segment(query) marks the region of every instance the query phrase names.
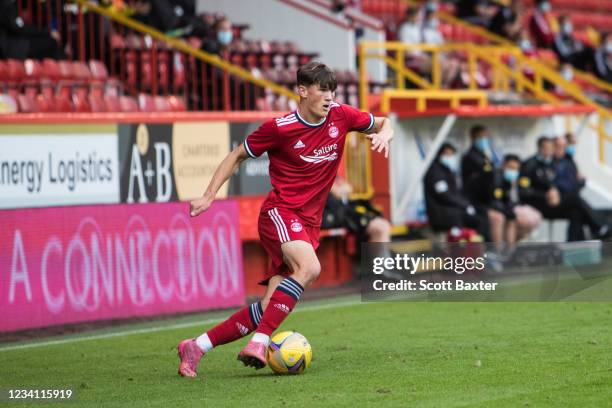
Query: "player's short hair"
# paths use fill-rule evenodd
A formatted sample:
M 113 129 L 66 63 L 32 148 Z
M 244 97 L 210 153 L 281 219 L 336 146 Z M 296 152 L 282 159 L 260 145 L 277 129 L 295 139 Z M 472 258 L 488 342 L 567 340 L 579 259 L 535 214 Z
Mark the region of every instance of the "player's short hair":
M 520 165 L 521 161 L 518 155 L 514 154 L 505 154 L 503 162 L 506 163 L 507 163 L 511 161 L 515 161 L 519 163 Z
M 470 130 L 470 137 L 472 141 L 484 131 L 486 131 L 487 128 L 485 126 L 478 124 L 473 126 L 472 126 Z
M 540 136 L 537 140 L 537 147 L 540 148 L 541 148 L 543 144 L 547 142 L 551 142 L 553 141 L 550 137 L 546 136 Z
M 335 73 L 329 67 L 322 63 L 317 61 L 312 61 L 300 67 L 297 72 L 297 85 L 306 87 L 317 84 L 321 89 L 335 91 L 337 87 L 337 81 Z

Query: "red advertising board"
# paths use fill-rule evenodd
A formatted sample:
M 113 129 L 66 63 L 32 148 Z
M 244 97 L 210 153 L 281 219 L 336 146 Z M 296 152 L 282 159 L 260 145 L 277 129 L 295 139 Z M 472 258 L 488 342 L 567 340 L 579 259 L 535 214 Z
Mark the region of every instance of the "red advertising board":
M 245 299 L 241 244 L 239 234 L 237 204 L 231 200 L 222 200 L 214 203 L 211 209 L 197 218 L 189 218 L 187 203 L 107 205 L 8 210 L 0 212 L 0 332 L 70 323 L 229 307 L 243 304 Z

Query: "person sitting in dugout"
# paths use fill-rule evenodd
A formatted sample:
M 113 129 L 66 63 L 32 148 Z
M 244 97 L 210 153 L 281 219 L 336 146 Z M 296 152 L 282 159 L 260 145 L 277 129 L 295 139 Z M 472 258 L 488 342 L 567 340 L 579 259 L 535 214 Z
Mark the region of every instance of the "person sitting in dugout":
M 479 212 L 473 204 L 461 191 L 457 182 L 457 177 L 459 162 L 456 148 L 451 143 L 444 143 L 439 150 L 437 155 L 425 175 L 424 182 L 424 190 L 427 214 L 431 228 L 436 232 L 447 231 L 455 227 L 460 228 L 471 228 L 475 230 L 488 241 L 489 237 L 488 222 L 486 213 Z
M 529 205 L 519 203 L 518 181 L 521 162 L 519 156 L 512 154 L 507 154 L 504 158 L 502 167 L 494 171 L 493 183 L 489 192 L 489 199 L 487 205 L 489 209 L 489 219 L 491 223 L 491 237 L 498 250 L 502 249 L 505 242 L 510 248 L 515 242 L 519 241 L 539 226 L 542 216 L 536 209 Z

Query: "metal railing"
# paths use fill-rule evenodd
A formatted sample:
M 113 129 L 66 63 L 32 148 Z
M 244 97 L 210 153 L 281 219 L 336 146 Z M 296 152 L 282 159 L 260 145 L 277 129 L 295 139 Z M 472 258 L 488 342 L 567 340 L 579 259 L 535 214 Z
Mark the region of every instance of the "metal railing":
M 478 90 L 476 76 L 481 69 L 488 70 L 491 81 L 489 91 L 512 92 L 554 105 L 559 105 L 571 101 L 592 107 L 599 113 L 600 161 L 605 162 L 603 145 L 607 141 L 612 141 L 612 136 L 605 133 L 605 121 L 612 119 L 612 112 L 586 95 L 578 85 L 565 79 L 553 68 L 537 59 L 525 56 L 518 47 L 501 45 L 499 46 L 466 44 L 418 45 L 395 42 L 362 42 L 359 49 L 360 77 L 361 81 L 367 78 L 366 61 L 370 59 L 383 60 L 394 75 L 390 87 L 401 90 L 405 89 L 407 79 L 416 88 L 425 91 L 432 92 L 444 90 L 441 81 L 441 73 L 444 55 L 453 53 L 465 61 L 469 79 L 467 89 Z M 426 53 L 432 58 L 431 79 L 406 66 L 406 54 L 415 51 Z M 367 88 L 360 85 L 360 98 L 362 109 L 369 106 L 369 96 Z M 560 97 L 553 89 L 560 90 L 564 97 Z

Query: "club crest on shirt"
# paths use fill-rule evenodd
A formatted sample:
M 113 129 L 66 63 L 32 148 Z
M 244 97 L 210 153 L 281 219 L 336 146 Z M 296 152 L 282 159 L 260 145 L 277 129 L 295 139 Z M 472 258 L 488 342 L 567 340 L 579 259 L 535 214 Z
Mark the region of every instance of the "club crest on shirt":
M 328 130 L 329 135 L 331 138 L 335 138 L 339 135 L 339 131 L 337 127 L 333 125 L 333 122 L 329 128 L 329 132 Z
M 295 233 L 302 231 L 303 227 L 301 223 L 297 220 L 293 219 L 295 220 L 291 220 L 291 226 L 290 226 L 293 232 L 297 232 Z

